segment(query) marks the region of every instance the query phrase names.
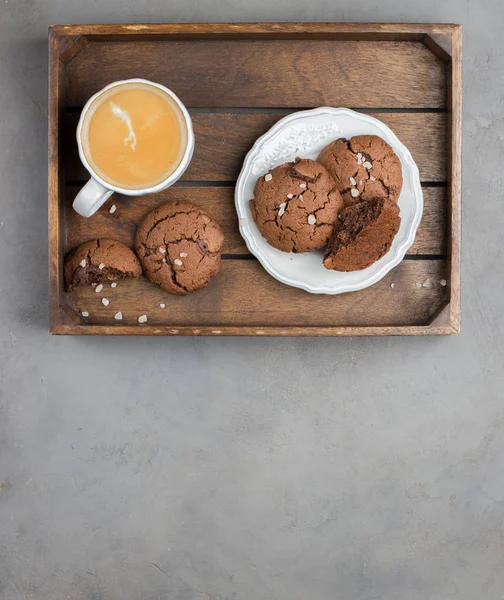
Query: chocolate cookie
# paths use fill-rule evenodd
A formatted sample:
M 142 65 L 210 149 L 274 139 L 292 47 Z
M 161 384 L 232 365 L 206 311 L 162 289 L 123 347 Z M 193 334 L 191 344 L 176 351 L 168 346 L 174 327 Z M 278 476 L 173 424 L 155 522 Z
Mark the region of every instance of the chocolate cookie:
M 142 271 L 139 261 L 131 249 L 119 242 L 111 239 L 101 238 L 102 239 L 91 240 L 82 244 L 73 250 L 66 256 L 64 264 L 64 277 L 67 291 L 71 292 L 74 288 L 88 284 L 98 284 L 121 279 L 127 277 L 138 277 Z
M 341 138 L 331 143 L 322 150 L 317 160 L 322 163 L 335 179 L 338 189 L 347 205 L 360 200 L 367 200 L 375 198 L 386 198 L 397 202 L 402 188 L 402 167 L 399 159 L 388 143 L 378 136 L 371 135 L 355 136 L 348 140 Z
M 168 293 L 182 295 L 202 288 L 209 284 L 211 279 L 219 271 L 224 236 L 221 229 L 203 209 L 189 203 L 177 202 L 168 202 L 147 215 L 137 230 L 135 242 L 135 249 L 148 278 Z
M 334 182 L 325 168 L 314 160 L 297 158 L 295 162 L 287 163 L 277 167 L 265 175 L 260 177 L 255 185 L 254 199 L 250 201 L 251 212 L 260 232 L 271 245 L 280 250 L 287 252 L 303 253 L 323 247 L 326 243 L 332 231 L 334 222 L 339 211 L 344 206 L 339 192 L 334 187 Z
M 360 201 L 341 211 L 335 224 L 333 234 L 326 249 L 323 263 L 326 268 L 339 271 L 352 271 L 365 269 L 387 253 L 400 226 L 399 206 L 390 200 L 381 198 L 374 200 Z

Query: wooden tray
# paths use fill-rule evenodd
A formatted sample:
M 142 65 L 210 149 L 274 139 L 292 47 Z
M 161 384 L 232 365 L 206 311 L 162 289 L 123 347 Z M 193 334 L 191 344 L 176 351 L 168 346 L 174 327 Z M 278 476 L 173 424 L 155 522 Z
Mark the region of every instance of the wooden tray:
M 409 24 L 266 23 L 252 24 L 68 25 L 49 28 L 49 236 L 51 333 L 62 334 L 189 335 L 405 335 L 452 334 L 459 332 L 460 300 L 461 30 L 459 25 Z M 369 113 L 388 124 L 410 150 L 419 167 L 425 199 L 424 215 L 414 244 L 404 261 L 377 284 L 363 291 L 337 296 L 313 295 L 281 284 L 269 276 L 247 251 L 238 231 L 233 199 L 233 186 L 244 157 L 257 137 L 289 112 L 323 105 L 343 106 Z M 71 209 L 72 199 L 88 177 L 78 158 L 74 133 L 81 108 L 89 97 L 111 81 L 135 77 L 151 79 L 172 88 L 191 111 L 197 143 L 193 161 L 179 184 L 159 194 L 133 199 L 114 195 L 94 217 L 84 220 Z M 185 297 L 170 297 L 143 277 L 136 281 L 123 281 L 106 293 L 111 305 L 104 307 L 91 287 L 66 295 L 63 287 L 62 266 L 65 253 L 80 242 L 104 235 L 131 245 L 137 224 L 148 211 L 169 199 L 187 200 L 203 205 L 224 228 L 226 238 L 221 272 L 207 289 Z M 149 323 L 139 326 L 136 318 L 147 313 Z M 114 321 L 115 312 L 123 311 L 124 321 Z M 79 315 L 82 309 L 91 313 L 87 319 Z M 118 207 L 113 215 L 108 210 L 113 203 Z

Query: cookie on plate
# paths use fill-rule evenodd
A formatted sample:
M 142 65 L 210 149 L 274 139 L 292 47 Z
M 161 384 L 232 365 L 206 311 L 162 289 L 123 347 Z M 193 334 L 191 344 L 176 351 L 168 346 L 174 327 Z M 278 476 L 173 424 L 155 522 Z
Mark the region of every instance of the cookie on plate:
M 135 240 L 135 249 L 148 278 L 168 293 L 182 295 L 195 291 L 208 285 L 211 279 L 219 270 L 224 236 L 222 230 L 206 211 L 199 207 L 186 202 L 169 202 L 157 208 L 147 215 L 138 228 Z
M 393 240 L 399 229 L 400 224 L 399 207 L 390 200 L 381 198 L 377 199 L 357 202 L 341 211 L 335 225 L 333 233 L 326 250 L 323 264 L 328 269 L 340 271 L 352 271 L 365 269 L 382 257 L 389 251 Z
M 343 138 L 336 140 L 325 147 L 318 156 L 317 160 L 324 165 L 336 181 L 337 186 L 347 206 L 359 200 L 367 200 L 375 198 L 386 198 L 397 202 L 402 188 L 403 179 L 400 160 L 388 143 L 377 135 L 363 135 L 353 137 L 348 140 Z
M 142 271 L 139 261 L 132 250 L 120 242 L 106 238 L 100 238 L 83 243 L 73 250 L 66 256 L 64 264 L 64 278 L 67 291 L 70 292 L 77 287 L 92 284 L 102 284 L 109 281 L 113 282 L 126 277 L 138 277 Z
M 343 205 L 343 201 L 328 171 L 319 163 L 313 160 L 297 158 L 295 162 L 290 162 L 277 167 L 258 179 L 254 191 L 254 199 L 250 201 L 252 215 L 259 230 L 265 239 L 274 247 L 285 252 L 303 253 L 318 249 L 324 246 L 332 232 L 334 222 Z

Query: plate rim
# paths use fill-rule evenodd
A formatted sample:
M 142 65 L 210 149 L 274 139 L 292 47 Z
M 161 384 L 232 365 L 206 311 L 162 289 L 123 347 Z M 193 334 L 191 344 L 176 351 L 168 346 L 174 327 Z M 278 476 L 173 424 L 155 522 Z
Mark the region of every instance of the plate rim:
M 313 293 L 333 295 L 362 290 L 378 282 L 404 259 L 407 251 L 414 243 L 416 235 L 423 213 L 423 195 L 418 168 L 408 148 L 402 143 L 394 132 L 383 122 L 371 116 L 343 107 L 338 108 L 326 106 L 299 111 L 287 115 L 278 121 L 266 132 L 255 140 L 253 145 L 244 158 L 242 168 L 236 182 L 235 191 L 235 207 L 237 212 L 239 229 L 248 249 L 258 260 L 263 268 L 273 277 L 282 283 L 294 287 Z M 359 282 L 351 284 L 338 283 L 336 290 L 334 286 L 329 287 L 325 284 L 317 285 L 310 284 L 298 279 L 293 279 L 278 272 L 255 243 L 255 238 L 246 231 L 248 220 L 245 207 L 240 206 L 240 198 L 243 194 L 244 181 L 250 173 L 256 153 L 265 142 L 273 140 L 288 123 L 308 117 L 324 114 L 329 114 L 333 116 L 345 115 L 351 118 L 366 122 L 371 123 L 390 137 L 402 153 L 401 157 L 412 171 L 412 184 L 416 201 L 415 210 L 410 228 L 406 239 L 375 274 L 371 275 Z

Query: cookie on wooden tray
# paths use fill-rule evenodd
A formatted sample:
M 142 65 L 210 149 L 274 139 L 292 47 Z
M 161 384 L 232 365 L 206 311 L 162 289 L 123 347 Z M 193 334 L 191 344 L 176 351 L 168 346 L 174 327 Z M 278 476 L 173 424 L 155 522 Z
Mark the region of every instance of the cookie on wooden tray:
M 209 284 L 211 279 L 219 270 L 224 236 L 220 227 L 205 210 L 189 203 L 179 202 L 168 202 L 149 213 L 138 228 L 135 240 L 135 249 L 144 269 L 146 276 L 154 283 L 170 294 L 184 295 L 202 288 Z
M 365 269 L 382 257 L 389 251 L 393 240 L 399 229 L 400 223 L 399 208 L 397 204 L 387 199 L 380 198 L 375 200 L 360 201 L 341 211 L 335 225 L 333 234 L 326 249 L 323 265 L 328 269 L 340 271 L 352 271 Z
M 375 198 L 386 198 L 397 202 L 402 188 L 403 179 L 400 160 L 388 143 L 377 135 L 364 135 L 352 137 L 348 140 L 343 138 L 336 140 L 325 147 L 316 159 L 323 164 L 333 177 L 344 200 L 347 205 L 360 200 L 367 200 Z
M 139 261 L 132 250 L 120 242 L 106 238 L 100 238 L 83 243 L 68 254 L 65 259 L 64 266 L 64 276 L 66 288 L 69 292 L 80 286 L 94 284 L 102 284 L 109 281 L 115 281 L 127 277 L 138 277 L 142 271 Z
M 249 202 L 253 218 L 261 234 L 273 247 L 286 252 L 304 253 L 323 247 L 332 233 L 333 225 L 339 211 L 343 206 L 343 201 L 332 178 L 324 167 L 314 160 L 297 158 L 295 162 L 287 163 L 277 167 L 257 180 L 254 191 L 254 199 Z

